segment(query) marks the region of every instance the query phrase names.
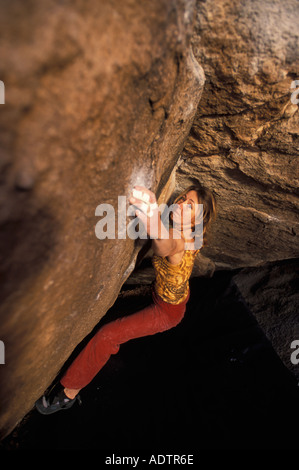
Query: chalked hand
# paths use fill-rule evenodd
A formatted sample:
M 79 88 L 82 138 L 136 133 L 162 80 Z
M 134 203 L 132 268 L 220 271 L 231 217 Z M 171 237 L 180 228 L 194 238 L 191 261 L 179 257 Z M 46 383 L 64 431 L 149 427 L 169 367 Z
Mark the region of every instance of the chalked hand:
M 153 213 L 159 208 L 156 201 L 156 197 L 154 193 L 141 186 L 135 186 L 132 192 L 132 196 L 129 201 L 137 208 L 136 215 L 140 215 L 139 211 L 142 211 L 147 217 L 151 217 L 155 214 Z
M 151 191 L 144 187 L 140 186 L 134 186 L 132 193 L 132 197 L 130 197 L 129 202 L 135 206 L 136 210 L 136 215 L 141 221 L 143 223 L 148 234 L 152 238 L 158 238 L 161 233 L 161 226 L 160 215 L 156 198 L 155 194 Z

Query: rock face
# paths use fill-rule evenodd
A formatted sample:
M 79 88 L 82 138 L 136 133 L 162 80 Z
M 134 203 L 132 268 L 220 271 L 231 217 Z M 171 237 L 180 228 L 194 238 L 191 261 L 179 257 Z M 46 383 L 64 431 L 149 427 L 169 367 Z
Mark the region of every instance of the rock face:
M 214 191 L 218 202 L 218 216 L 212 228 L 209 246 L 203 249 L 195 267 L 194 275 L 213 275 L 213 264 L 216 269 L 246 268 L 236 276 L 236 282 L 245 299 L 285 365 L 299 378 L 298 366 L 291 363 L 291 342 L 298 339 L 298 299 L 296 295 L 298 279 L 296 272 L 299 263 L 293 259 L 299 257 L 298 231 L 299 227 L 298 173 L 299 133 L 298 91 L 292 87 L 295 81 L 299 84 L 299 46 L 298 25 L 299 5 L 297 1 L 224 1 L 209 0 L 197 3 L 197 18 L 195 32 L 192 42 L 195 56 L 205 71 L 205 86 L 190 134 L 187 140 L 175 175 L 178 189 L 182 189 L 195 180 Z M 137 270 L 126 283 L 149 283 L 153 278 L 153 270 L 145 265 L 143 269 Z M 289 259 L 289 263 L 274 266 L 273 262 Z
M 299 265 L 298 260 L 285 260 L 278 263 L 270 263 L 264 266 L 255 268 L 244 268 L 234 276 L 234 281 L 246 302 L 270 341 L 278 355 L 285 365 L 299 381 L 299 368 L 297 362 L 298 352 L 297 354 L 298 344 L 291 344 L 295 341 L 299 341 L 299 319 L 298 315 L 299 307 L 298 274 L 298 269 Z M 296 356 L 292 359 L 292 353 Z
M 298 1 L 205 0 L 153 0 L 148 2 L 110 0 L 30 1 L 1 2 L 0 11 L 0 79 L 5 85 L 5 103 L 0 110 L 0 227 L 0 267 L 1 279 L 0 339 L 5 345 L 5 365 L 1 365 L 0 432 L 5 436 L 31 408 L 36 400 L 52 382 L 76 346 L 94 327 L 114 302 L 122 285 L 132 272 L 142 245 L 128 238 L 98 240 L 95 235 L 95 208 L 102 203 L 110 203 L 117 209 L 118 196 L 128 196 L 133 184 L 143 184 L 158 194 L 160 202 L 166 202 L 176 182 L 180 190 L 195 179 L 214 191 L 218 200 L 218 218 L 213 227 L 209 246 L 203 250 L 195 271 L 199 275 L 212 275 L 214 269 L 259 266 L 268 262 L 298 257 L 298 181 L 299 121 L 298 105 L 291 86 L 299 77 Z M 253 292 L 247 286 L 245 277 L 238 278 L 239 287 L 251 302 Z
M 146 3 L 133 0 L 83 0 L 61 2 L 57 0 L 1 3 L 0 76 L 5 85 L 5 105 L 0 108 L 1 168 L 0 207 L 1 285 L 0 339 L 5 343 L 5 365 L 1 365 L 1 434 L 6 435 L 31 408 L 36 400 L 52 382 L 76 345 L 86 336 L 114 302 L 123 283 L 133 269 L 140 246 L 130 239 L 100 240 L 95 237 L 95 208 L 102 203 L 110 203 L 117 209 L 118 195 L 129 196 L 133 184 L 144 184 L 162 197 L 167 197 L 167 184 L 192 124 L 204 83 L 204 75 L 193 55 L 190 45 L 194 22 L 195 2 L 191 0 L 154 0 Z
M 177 173 L 177 180 L 181 188 L 194 178 L 214 191 L 218 200 L 218 220 L 214 225 L 209 248 L 203 249 L 203 254 L 215 262 L 217 268 L 231 268 L 262 265 L 266 262 L 298 257 L 299 206 L 298 193 L 299 116 L 298 107 L 298 95 L 291 86 L 299 76 L 299 45 L 298 26 L 299 4 L 296 0 L 278 1 L 244 1 L 236 0 L 222 1 L 208 0 L 197 4 L 197 16 L 196 33 L 193 39 L 194 54 L 204 70 L 206 79 L 204 90 L 193 126 L 183 152 L 181 165 Z

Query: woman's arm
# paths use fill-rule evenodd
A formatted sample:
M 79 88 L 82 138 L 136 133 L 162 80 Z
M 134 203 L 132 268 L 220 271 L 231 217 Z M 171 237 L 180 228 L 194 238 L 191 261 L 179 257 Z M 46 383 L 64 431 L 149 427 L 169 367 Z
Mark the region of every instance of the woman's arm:
M 134 189 L 138 191 L 132 195 L 138 194 L 138 197 L 131 197 L 128 201 L 137 208 L 136 214 L 143 224 L 148 234 L 152 239 L 152 247 L 155 254 L 162 257 L 171 256 L 184 250 L 184 241 L 181 236 L 180 232 L 171 229 L 168 231 L 162 222 L 160 213 L 158 207 L 155 194 L 143 187 L 139 186 L 135 186 Z
M 184 240 L 181 238 L 176 238 L 181 235 L 175 232 L 171 228 L 169 231 L 169 238 L 167 239 L 160 238 L 152 240 L 152 246 L 154 254 L 159 256 L 164 257 L 172 256 L 183 251 L 184 249 Z M 163 224 L 162 220 L 160 224 Z

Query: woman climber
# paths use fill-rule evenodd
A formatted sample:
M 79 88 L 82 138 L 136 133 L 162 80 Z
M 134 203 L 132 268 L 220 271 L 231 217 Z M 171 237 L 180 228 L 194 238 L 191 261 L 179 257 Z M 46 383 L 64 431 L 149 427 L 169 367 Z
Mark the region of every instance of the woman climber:
M 121 344 L 133 339 L 165 331 L 175 326 L 182 320 L 190 294 L 189 287 L 189 281 L 196 256 L 201 248 L 195 249 L 194 236 L 200 207 L 203 245 L 205 244 L 207 230 L 216 211 L 215 199 L 211 192 L 197 185 L 191 185 L 174 200 L 176 210 L 170 213 L 170 226 L 169 231 L 162 221 L 154 193 L 141 186 L 135 186 L 132 196 L 129 200 L 151 239 L 153 254 L 152 262 L 155 273 L 155 280 L 152 285 L 152 304 L 136 313 L 113 321 L 101 327 L 65 372 L 60 381 L 50 392 L 39 399 L 36 403 L 37 410 L 43 414 L 51 414 L 60 410 L 69 408 L 79 399 L 79 392 L 83 387 L 87 386 L 107 362 L 111 355 L 117 353 Z M 181 216 L 187 213 L 189 217 Z

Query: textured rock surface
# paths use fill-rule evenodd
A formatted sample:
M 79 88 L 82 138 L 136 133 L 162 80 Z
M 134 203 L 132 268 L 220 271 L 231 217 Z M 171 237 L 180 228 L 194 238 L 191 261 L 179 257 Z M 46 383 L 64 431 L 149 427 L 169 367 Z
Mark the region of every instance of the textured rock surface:
M 299 206 L 298 193 L 299 115 L 298 105 L 291 102 L 291 82 L 299 78 L 299 45 L 298 26 L 299 4 L 296 0 L 276 1 L 242 1 L 236 0 L 222 1 L 209 0 L 198 3 L 196 34 L 193 41 L 194 53 L 204 70 L 206 78 L 204 90 L 192 129 L 183 153 L 183 161 L 177 174 L 177 180 L 182 188 L 193 176 L 217 194 L 219 212 L 209 247 L 202 252 L 214 261 L 217 267 L 233 268 L 244 266 L 256 266 L 265 262 L 298 257 Z
M 190 46 L 195 6 L 192 0 L 155 0 L 150 2 L 94 0 L 82 1 L 33 0 L 26 2 L 2 2 L 0 17 L 0 76 L 5 84 L 6 104 L 0 109 L 1 169 L 0 245 L 1 249 L 1 336 L 6 348 L 5 366 L 1 366 L 1 432 L 5 434 L 22 418 L 53 380 L 76 345 L 86 336 L 114 302 L 122 284 L 133 269 L 139 247 L 131 240 L 98 240 L 95 235 L 95 209 L 101 203 L 111 203 L 117 208 L 117 195 L 128 196 L 133 184 L 145 184 L 159 195 L 165 187 L 192 123 L 203 85 L 203 72 L 193 56 Z
M 298 181 L 299 119 L 298 106 L 291 102 L 291 82 L 299 78 L 298 2 L 294 0 L 279 1 L 211 0 L 197 2 L 196 30 L 192 37 L 195 0 L 154 0 L 145 4 L 136 0 L 17 1 L 0 4 L 0 78 L 5 83 L 6 101 L 0 110 L 0 209 L 1 339 L 6 345 L 6 365 L 1 367 L 1 431 L 4 435 L 22 418 L 56 375 L 77 344 L 86 336 L 114 302 L 122 285 L 134 268 L 140 246 L 128 239 L 99 241 L 95 236 L 95 209 L 102 201 L 117 206 L 117 195 L 128 195 L 133 184 L 145 184 L 160 195 L 160 202 L 166 201 L 177 181 L 180 189 L 195 178 L 218 195 L 219 214 L 210 241 L 195 269 L 195 274 L 211 275 L 214 269 L 261 265 L 267 262 L 298 257 Z M 254 308 L 254 289 L 243 272 L 238 284 L 257 316 L 267 301 L 261 293 Z M 270 317 L 268 313 L 271 342 L 277 345 Z M 182 158 L 176 176 L 173 171 L 180 153 Z M 205 78 L 199 63 L 203 66 L 206 78 L 204 92 L 198 106 Z M 149 283 L 151 271 L 144 275 L 144 282 Z M 282 313 L 276 324 L 286 319 Z M 266 266 L 261 275 L 269 276 Z
M 298 269 L 299 265 L 298 260 L 286 260 L 276 264 L 270 263 L 268 265 L 256 268 L 247 268 L 243 269 L 237 274 L 233 278 L 247 304 L 283 362 L 299 381 L 299 366 L 291 361 L 291 355 L 294 350 L 290 347 L 294 340 L 299 340 L 299 313 Z
M 206 81 L 199 107 L 176 174 L 177 186 L 182 189 L 196 178 L 203 185 L 213 190 L 218 200 L 218 217 L 212 228 L 209 246 L 201 250 L 205 258 L 199 257 L 195 275 L 211 275 L 214 269 L 226 269 L 265 265 L 269 262 L 299 257 L 298 231 L 299 227 L 298 171 L 299 137 L 299 118 L 298 105 L 291 102 L 292 82 L 299 77 L 299 44 L 298 27 L 299 5 L 296 0 L 278 1 L 222 1 L 210 0 L 197 3 L 196 33 L 193 38 L 194 54 L 204 69 Z M 242 271 L 237 279 L 240 290 L 285 365 L 298 377 L 298 367 L 290 362 L 290 344 L 296 338 L 295 329 L 298 324 L 298 300 L 295 293 L 296 273 L 296 261 L 289 264 L 256 268 Z M 129 278 L 128 283 L 140 282 L 147 283 L 154 277 L 151 268 L 146 265 Z

